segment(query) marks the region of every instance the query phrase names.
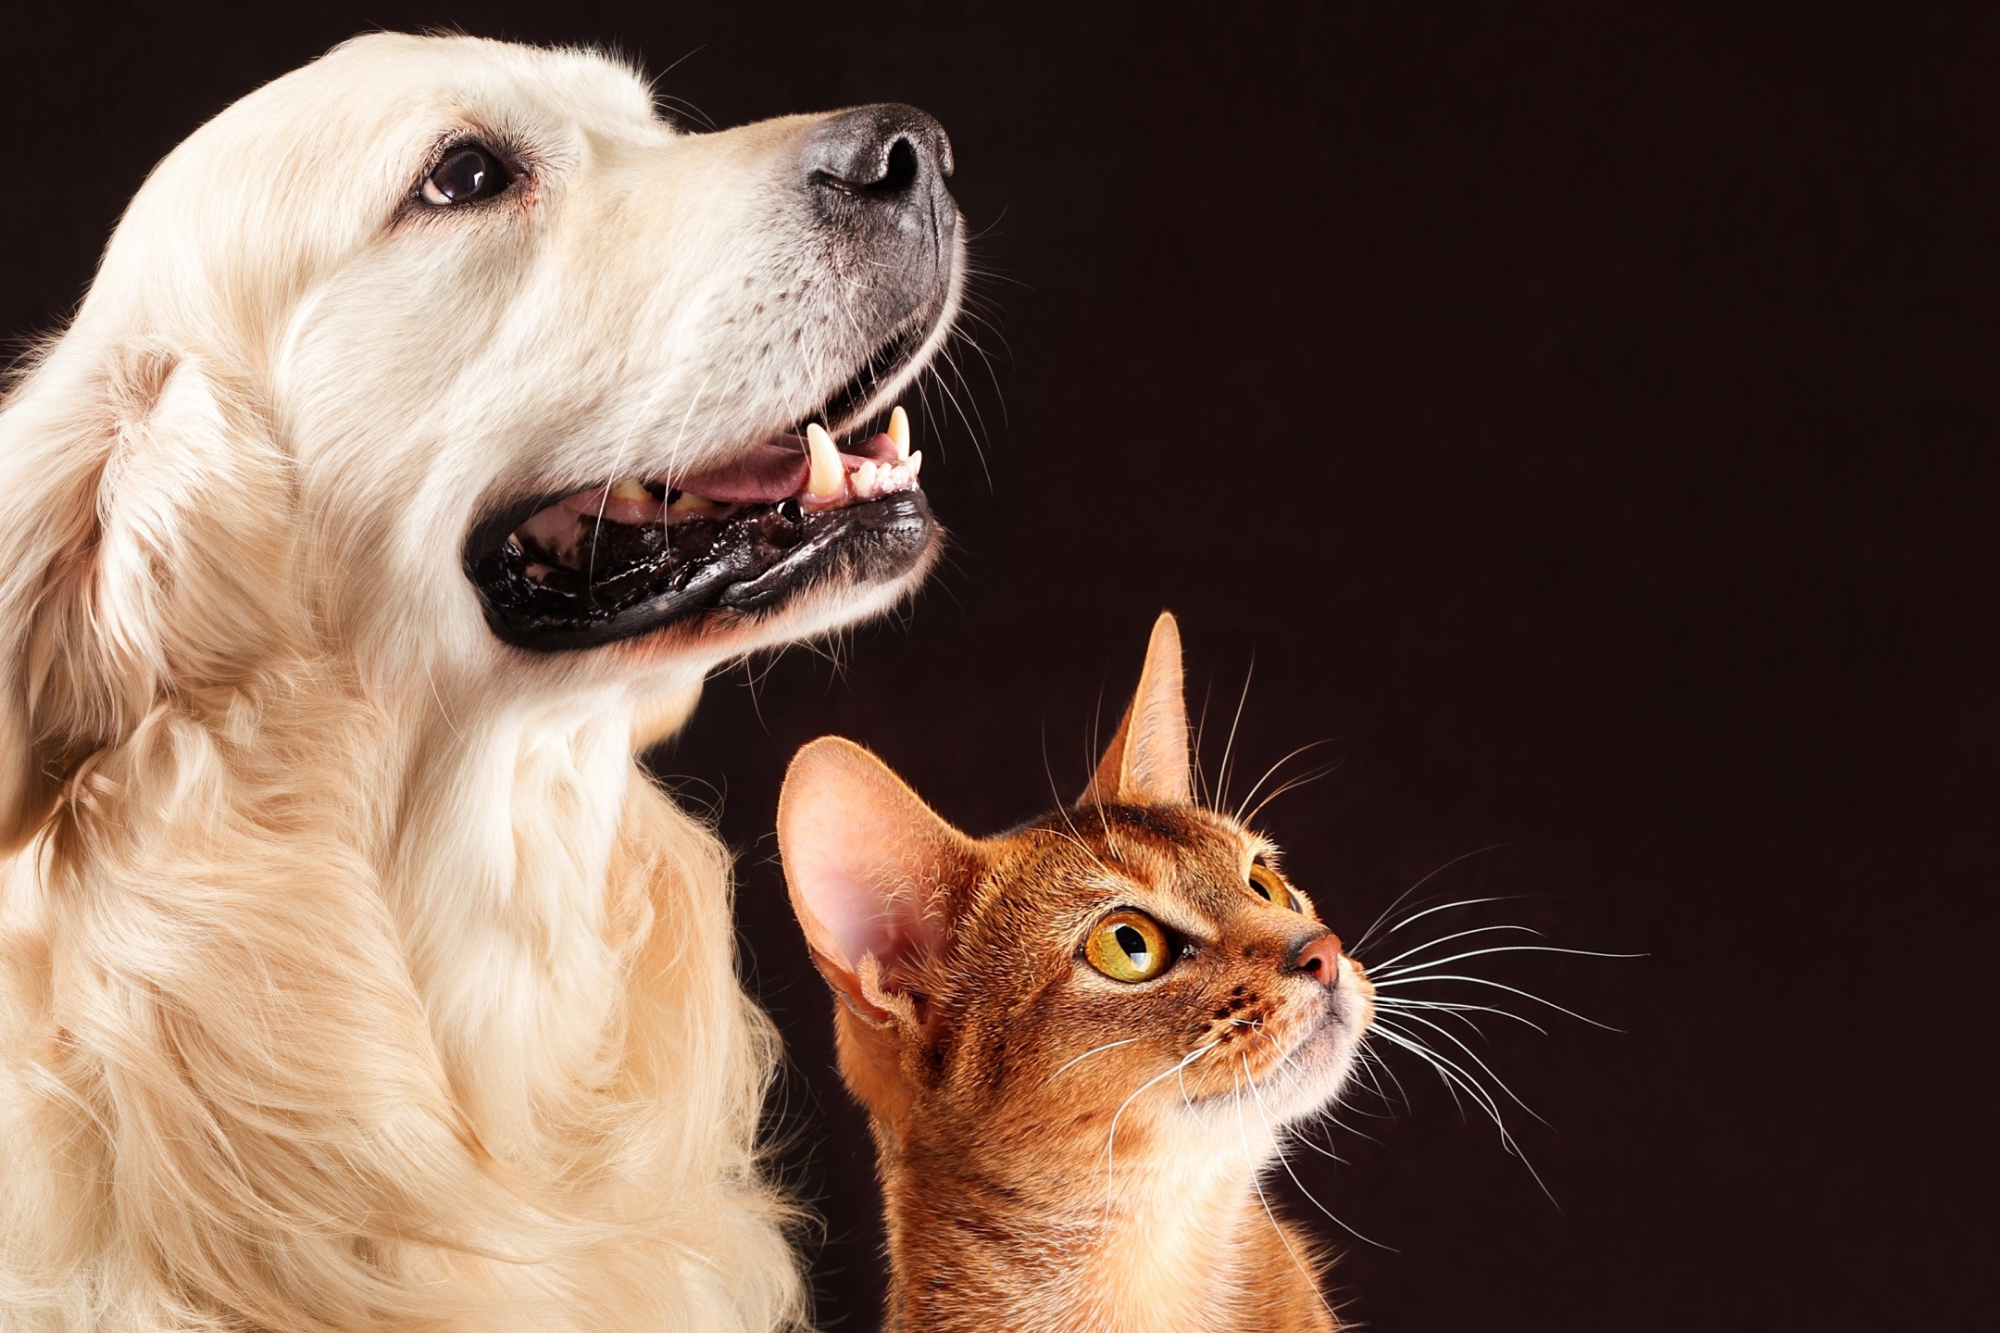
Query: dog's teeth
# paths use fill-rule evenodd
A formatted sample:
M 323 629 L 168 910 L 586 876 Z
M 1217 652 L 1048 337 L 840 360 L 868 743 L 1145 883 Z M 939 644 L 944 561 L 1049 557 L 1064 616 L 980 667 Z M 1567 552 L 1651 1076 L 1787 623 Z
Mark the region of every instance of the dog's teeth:
M 910 454 L 906 462 L 910 478 L 914 481 L 920 472 L 923 459 L 922 451 L 917 451 Z
M 908 418 L 904 408 L 898 404 L 892 411 L 887 432 L 895 446 L 898 459 L 907 459 L 910 455 L 910 439 Z
M 871 492 L 877 479 L 877 465 L 872 461 L 864 461 L 852 476 L 853 489 L 858 496 L 867 497 Z
M 810 464 L 806 495 L 809 500 L 822 503 L 832 502 L 842 497 L 845 490 L 845 473 L 838 450 L 827 431 L 817 423 L 807 426 L 807 436 Z
M 626 478 L 616 482 L 610 487 L 609 494 L 612 499 L 631 501 L 649 501 L 654 498 L 639 479 Z

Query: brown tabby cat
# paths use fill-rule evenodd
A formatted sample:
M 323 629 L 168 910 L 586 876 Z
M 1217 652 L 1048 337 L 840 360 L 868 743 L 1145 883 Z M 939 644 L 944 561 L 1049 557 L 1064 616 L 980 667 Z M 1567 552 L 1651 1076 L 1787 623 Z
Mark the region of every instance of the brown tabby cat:
M 1266 1207 L 1258 1177 L 1277 1155 L 1279 1130 L 1330 1102 L 1342 1085 L 1373 1012 L 1372 988 L 1306 899 L 1277 870 L 1275 848 L 1231 818 L 1193 803 L 1177 625 L 1160 616 L 1137 693 L 1078 805 L 978 841 L 949 826 L 870 752 L 836 737 L 811 742 L 792 761 L 779 807 L 780 845 L 793 903 L 818 966 L 835 990 L 841 1071 L 870 1114 L 885 1197 L 892 1271 L 887 1332 L 1332 1331 L 1336 1322 L 1314 1279 L 1320 1250 Z

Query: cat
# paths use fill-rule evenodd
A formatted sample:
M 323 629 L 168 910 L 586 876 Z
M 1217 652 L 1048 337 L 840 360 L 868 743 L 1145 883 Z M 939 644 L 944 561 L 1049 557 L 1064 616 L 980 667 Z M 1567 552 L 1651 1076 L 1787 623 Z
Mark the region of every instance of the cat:
M 1279 869 L 1275 847 L 1231 817 L 1194 802 L 1177 624 L 1164 613 L 1155 625 L 1137 692 L 1079 803 L 984 840 L 950 827 L 871 752 L 838 737 L 818 738 L 793 757 L 780 799 L 778 839 L 790 896 L 817 966 L 835 991 L 838 1062 L 847 1085 L 869 1114 L 884 1195 L 891 1277 L 884 1333 L 1103 1332 L 1326 1333 L 1339 1325 L 1316 1280 L 1325 1252 L 1269 1208 L 1259 1176 L 1277 1158 L 1280 1132 L 1336 1098 L 1375 1013 L 1365 972 Z

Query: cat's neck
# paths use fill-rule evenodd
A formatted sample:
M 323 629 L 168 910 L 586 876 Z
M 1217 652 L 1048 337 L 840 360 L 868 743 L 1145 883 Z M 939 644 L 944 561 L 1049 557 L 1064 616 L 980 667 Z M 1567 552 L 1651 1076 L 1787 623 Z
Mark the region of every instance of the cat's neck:
M 1275 1222 L 1258 1190 L 1257 1174 L 1270 1153 L 1269 1141 L 1183 1143 L 1121 1124 L 1114 1150 L 1107 1155 L 1108 1127 L 1095 1127 L 1061 1143 L 1047 1137 L 1018 1149 L 989 1139 L 967 1144 L 953 1130 L 898 1145 L 883 1138 L 881 1154 L 892 1273 L 885 1333 L 955 1333 L 1002 1328 L 1028 1333 L 1176 1333 L 1258 1329 L 1262 1333 L 1331 1329 L 1302 1240 Z

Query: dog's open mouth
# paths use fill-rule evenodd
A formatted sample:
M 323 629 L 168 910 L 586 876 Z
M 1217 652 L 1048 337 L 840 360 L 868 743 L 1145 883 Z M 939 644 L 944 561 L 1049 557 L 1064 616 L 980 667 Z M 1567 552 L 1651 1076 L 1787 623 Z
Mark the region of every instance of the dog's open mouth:
M 524 499 L 477 525 L 467 543 L 463 562 L 495 635 L 517 646 L 545 651 L 585 648 L 643 634 L 704 614 L 751 614 L 771 610 L 803 590 L 830 582 L 878 583 L 902 574 L 922 560 L 936 537 L 936 526 L 917 480 L 923 455 L 909 453 L 907 419 L 898 407 L 888 429 L 842 452 L 820 427 L 775 437 L 725 464 L 680 478 L 626 478 L 576 491 Z

